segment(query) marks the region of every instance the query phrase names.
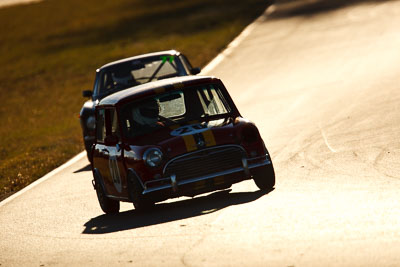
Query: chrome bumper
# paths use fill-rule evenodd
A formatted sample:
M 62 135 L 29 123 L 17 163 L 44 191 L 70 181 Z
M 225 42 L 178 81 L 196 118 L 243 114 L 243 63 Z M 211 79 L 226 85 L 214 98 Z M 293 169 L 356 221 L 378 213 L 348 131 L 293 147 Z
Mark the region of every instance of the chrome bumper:
M 250 164 L 248 163 L 248 159 L 244 158 L 242 160 L 242 167 L 239 167 L 223 171 L 194 178 L 188 179 L 181 181 L 177 181 L 175 174 L 168 176 L 170 177 L 150 181 L 151 183 L 155 182 L 168 181 L 170 182 L 161 186 L 154 187 L 148 188 L 147 185 L 149 182 L 144 183 L 144 190 L 142 193 L 143 195 L 162 190 L 168 189 L 172 189 L 173 192 L 176 192 L 180 186 L 201 181 L 215 178 L 220 176 L 243 172 L 245 178 L 247 179 L 251 178 L 251 174 L 250 170 L 256 168 L 266 166 L 271 164 L 271 161 L 267 159 L 261 162 Z M 250 161 L 255 159 L 253 157 Z

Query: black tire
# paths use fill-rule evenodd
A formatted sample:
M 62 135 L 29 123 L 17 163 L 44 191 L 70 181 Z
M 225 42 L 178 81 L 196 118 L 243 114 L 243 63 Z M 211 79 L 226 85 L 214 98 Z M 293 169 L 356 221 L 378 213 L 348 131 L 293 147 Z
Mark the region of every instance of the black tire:
M 103 187 L 97 178 L 96 180 L 95 178 L 95 188 L 98 200 L 101 207 L 104 213 L 109 214 L 115 214 L 119 212 L 120 207 L 120 203 L 119 201 L 108 198 L 105 193 Z
M 273 188 L 275 184 L 275 174 L 274 169 L 272 163 L 271 164 L 264 167 L 265 168 L 260 168 L 252 172 L 253 176 L 253 179 L 258 188 L 262 190 L 269 190 Z
M 140 212 L 145 211 L 154 207 L 154 202 L 148 199 L 142 194 L 143 190 L 143 188 L 139 181 L 137 176 L 134 173 L 130 172 L 128 176 L 128 183 L 129 197 L 132 202 L 134 206 L 135 210 L 140 211 Z

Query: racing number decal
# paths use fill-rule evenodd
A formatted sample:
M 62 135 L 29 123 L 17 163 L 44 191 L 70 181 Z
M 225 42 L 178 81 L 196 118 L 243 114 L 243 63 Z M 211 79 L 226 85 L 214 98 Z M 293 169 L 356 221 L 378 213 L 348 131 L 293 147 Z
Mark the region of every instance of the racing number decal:
M 112 180 L 114 185 L 116 189 L 119 193 L 122 191 L 122 187 L 120 174 L 116 155 L 110 155 L 109 158 L 109 167 Z

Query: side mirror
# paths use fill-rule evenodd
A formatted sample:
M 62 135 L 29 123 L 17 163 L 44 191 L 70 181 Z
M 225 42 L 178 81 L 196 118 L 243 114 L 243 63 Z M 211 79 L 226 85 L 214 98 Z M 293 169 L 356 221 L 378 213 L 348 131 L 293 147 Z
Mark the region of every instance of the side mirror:
M 195 67 L 197 68 L 192 68 L 191 70 L 191 74 L 194 75 L 199 74 L 201 71 L 200 67 Z
M 114 146 L 118 143 L 119 139 L 118 141 L 118 136 L 114 135 L 108 135 L 110 136 L 106 136 L 104 142 L 106 146 Z
M 87 97 L 88 98 L 92 97 L 93 93 L 91 90 L 84 90 L 82 93 L 83 97 Z

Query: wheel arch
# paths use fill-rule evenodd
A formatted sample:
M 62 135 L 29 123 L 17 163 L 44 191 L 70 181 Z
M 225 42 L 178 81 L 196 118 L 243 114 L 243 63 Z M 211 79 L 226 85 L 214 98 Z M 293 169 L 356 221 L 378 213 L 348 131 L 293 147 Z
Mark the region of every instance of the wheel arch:
M 93 174 L 95 183 L 99 183 L 106 195 L 109 195 L 106 189 L 104 182 L 104 180 L 99 171 L 97 168 L 94 168 L 93 170 Z
M 134 177 L 134 178 L 138 180 L 138 181 L 144 190 L 145 186 L 140 178 L 140 177 L 137 173 L 133 168 L 128 168 L 127 173 L 128 178 L 130 175 Z

